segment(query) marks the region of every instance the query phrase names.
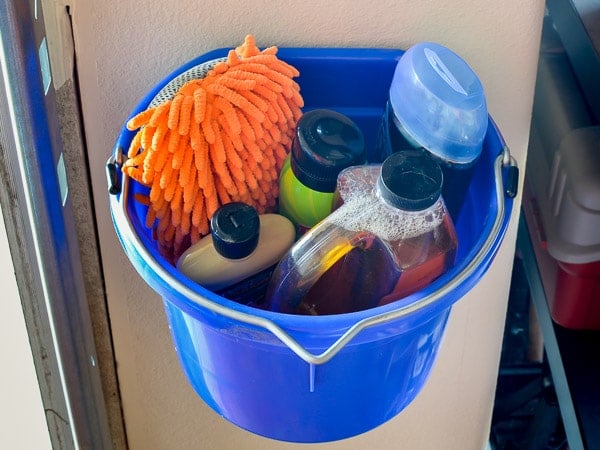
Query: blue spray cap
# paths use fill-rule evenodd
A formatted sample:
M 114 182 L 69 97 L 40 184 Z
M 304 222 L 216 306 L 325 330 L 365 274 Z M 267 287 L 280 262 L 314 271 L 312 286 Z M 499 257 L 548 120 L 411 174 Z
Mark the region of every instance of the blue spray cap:
M 397 120 L 406 133 L 418 144 L 443 160 L 459 164 L 468 164 L 474 161 L 480 154 L 488 123 L 488 113 L 483 87 L 478 77 L 464 60 L 446 47 L 435 43 L 424 42 L 416 44 L 408 49 L 398 61 L 390 88 L 390 102 Z

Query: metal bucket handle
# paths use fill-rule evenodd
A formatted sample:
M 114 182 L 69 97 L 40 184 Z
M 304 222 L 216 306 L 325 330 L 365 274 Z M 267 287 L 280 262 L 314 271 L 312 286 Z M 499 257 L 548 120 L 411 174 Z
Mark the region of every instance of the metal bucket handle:
M 113 208 L 114 220 L 121 227 L 126 227 L 129 237 L 136 247 L 147 266 L 163 279 L 172 279 L 171 287 L 190 300 L 212 312 L 237 321 L 262 328 L 271 332 L 305 362 L 316 365 L 324 364 L 332 358 L 363 329 L 379 324 L 398 319 L 430 305 L 442 298 L 470 277 L 477 269 L 493 246 L 496 239 L 501 231 L 505 210 L 504 194 L 511 199 L 517 195 L 518 175 L 518 167 L 507 146 L 504 144 L 501 152 L 494 161 L 495 190 L 498 209 L 490 232 L 479 251 L 466 267 L 447 283 L 428 295 L 412 303 L 394 310 L 363 319 L 353 325 L 328 348 L 320 354 L 314 354 L 304 348 L 282 328 L 269 319 L 234 310 L 206 298 L 174 279 L 154 258 L 141 242 L 127 213 L 127 202 L 130 177 L 122 173 L 122 184 L 119 183 L 119 174 L 124 158 L 119 148 L 109 159 L 106 166 L 109 192 L 114 201 L 120 204 L 118 208 Z M 502 167 L 508 168 L 506 183 L 503 179 Z M 121 193 L 119 203 L 117 193 Z

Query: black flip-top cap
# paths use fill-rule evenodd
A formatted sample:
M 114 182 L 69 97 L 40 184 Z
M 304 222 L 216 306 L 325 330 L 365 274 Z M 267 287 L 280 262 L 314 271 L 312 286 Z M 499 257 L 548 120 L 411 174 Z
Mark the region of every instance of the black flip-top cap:
M 391 204 L 401 209 L 412 211 L 417 211 L 425 209 L 433 205 L 440 197 L 443 180 L 442 170 L 437 162 L 423 150 L 407 150 L 394 153 L 383 162 L 380 176 L 378 180 L 378 188 L 383 198 Z
M 260 228 L 259 216 L 255 208 L 247 204 L 240 202 L 233 202 L 221 206 L 214 214 L 210 222 L 212 238 L 215 248 L 219 254 L 226 258 L 233 259 L 240 259 L 249 255 L 257 248 Z
M 299 120 L 292 146 L 291 155 L 291 167 L 294 174 L 299 181 L 311 189 L 321 192 L 331 192 L 335 190 L 338 174 L 345 168 L 355 165 L 363 164 L 366 160 L 364 137 L 359 127 L 348 117 L 333 110 L 317 109 L 304 113 Z

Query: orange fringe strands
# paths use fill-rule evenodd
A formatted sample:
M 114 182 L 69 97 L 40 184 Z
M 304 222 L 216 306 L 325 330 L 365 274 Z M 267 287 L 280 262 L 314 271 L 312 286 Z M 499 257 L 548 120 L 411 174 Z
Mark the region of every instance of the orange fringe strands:
M 162 254 L 174 262 L 187 247 L 209 233 L 209 220 L 220 205 L 234 201 L 241 201 L 256 207 L 259 213 L 273 212 L 278 194 L 278 177 L 283 161 L 289 152 L 293 136 L 303 103 L 298 84 L 292 79 L 299 76 L 298 70 L 276 57 L 277 47 L 270 47 L 260 52 L 253 37 L 248 35 L 243 45 L 229 52 L 227 61 L 219 62 L 204 78 L 191 80 L 182 86 L 172 99 L 139 113 L 126 124 L 129 130 L 138 130 L 131 143 L 123 170 L 130 177 L 150 188 L 149 198 L 135 198 L 148 206 L 146 225 L 152 228 Z

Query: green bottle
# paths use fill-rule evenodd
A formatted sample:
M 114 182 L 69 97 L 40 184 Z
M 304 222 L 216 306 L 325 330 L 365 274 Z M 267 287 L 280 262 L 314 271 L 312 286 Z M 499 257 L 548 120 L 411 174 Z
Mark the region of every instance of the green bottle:
M 280 177 L 279 212 L 291 220 L 302 234 L 331 213 L 338 174 L 347 167 L 364 164 L 366 159 L 363 133 L 349 117 L 335 111 L 324 109 L 317 109 L 304 113 L 298 122 L 290 154 L 284 162 Z

